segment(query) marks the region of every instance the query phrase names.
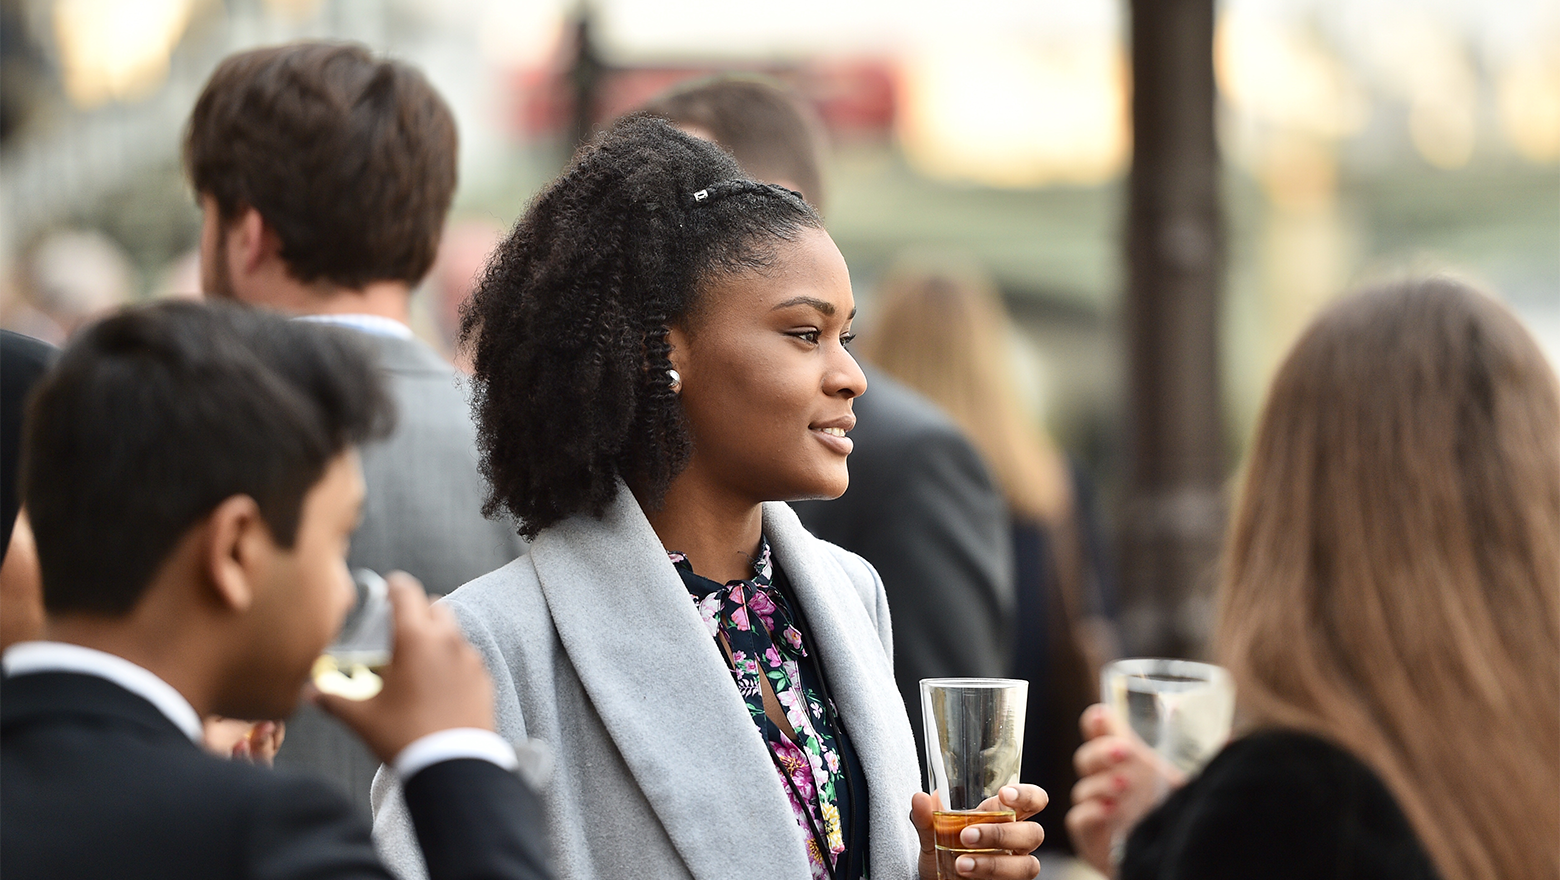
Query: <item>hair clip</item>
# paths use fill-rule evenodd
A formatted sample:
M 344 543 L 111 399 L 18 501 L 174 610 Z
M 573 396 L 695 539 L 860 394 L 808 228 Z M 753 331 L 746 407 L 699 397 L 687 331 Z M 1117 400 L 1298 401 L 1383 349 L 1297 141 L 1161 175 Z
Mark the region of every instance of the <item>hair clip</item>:
M 693 198 L 695 202 L 699 202 L 708 198 L 709 194 L 707 189 L 701 189 L 693 194 Z

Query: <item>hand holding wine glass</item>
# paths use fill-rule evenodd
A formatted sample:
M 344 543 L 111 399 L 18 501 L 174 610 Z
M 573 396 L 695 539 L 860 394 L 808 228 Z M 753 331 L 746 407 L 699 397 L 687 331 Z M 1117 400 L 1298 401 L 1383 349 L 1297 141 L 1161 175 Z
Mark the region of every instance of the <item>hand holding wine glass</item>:
M 1180 786 L 1227 742 L 1233 718 L 1234 686 L 1228 672 L 1219 666 L 1189 661 L 1161 659 L 1131 659 L 1108 664 L 1102 672 L 1102 693 L 1107 703 L 1089 708 L 1081 720 L 1085 741 L 1074 757 L 1081 778 L 1073 792 L 1073 804 L 1066 821 L 1073 843 L 1082 858 L 1104 873 L 1111 873 L 1114 852 L 1122 846 L 1132 827 L 1174 788 Z
M 1110 875 L 1112 843 L 1124 839 L 1137 822 L 1157 805 L 1166 793 L 1184 784 L 1187 776 L 1136 736 L 1126 722 L 1101 703 L 1088 707 L 1080 719 L 1084 742 L 1073 758 L 1080 779 L 1071 792 L 1072 805 L 1064 820 L 1077 856 L 1101 872 Z

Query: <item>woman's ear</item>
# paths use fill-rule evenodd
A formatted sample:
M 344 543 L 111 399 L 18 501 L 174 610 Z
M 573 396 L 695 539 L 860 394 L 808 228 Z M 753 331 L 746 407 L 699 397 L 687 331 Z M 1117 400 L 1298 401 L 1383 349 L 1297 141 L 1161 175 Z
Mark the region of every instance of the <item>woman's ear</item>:
M 668 353 L 668 358 L 671 363 L 672 369 L 676 370 L 681 376 L 686 377 L 690 359 L 688 355 L 688 335 L 680 326 L 674 326 L 669 329 L 666 339 L 671 349 Z
M 203 568 L 218 602 L 237 612 L 247 611 L 255 599 L 255 589 L 277 548 L 254 500 L 246 495 L 234 495 L 217 505 L 207 517 L 205 545 L 202 549 Z

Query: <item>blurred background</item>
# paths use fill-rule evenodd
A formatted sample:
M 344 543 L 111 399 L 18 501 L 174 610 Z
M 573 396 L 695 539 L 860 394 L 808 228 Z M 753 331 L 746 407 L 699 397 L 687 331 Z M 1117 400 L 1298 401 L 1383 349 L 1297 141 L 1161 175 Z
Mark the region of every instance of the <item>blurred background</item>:
M 461 181 L 441 260 L 416 299 L 418 332 L 441 346 L 472 275 L 536 190 L 560 169 L 584 133 L 676 82 L 722 70 L 760 71 L 787 81 L 816 107 L 832 138 L 826 221 L 849 264 L 868 334 L 876 282 L 904 253 L 938 254 L 988 271 L 1016 322 L 1015 374 L 1033 413 L 1100 487 L 1111 532 L 1132 529 L 1133 457 L 1154 442 L 1135 406 L 1133 372 L 1153 369 L 1134 354 L 1127 238 L 1133 140 L 1132 6 L 1123 0 L 797 0 L 767 4 L 708 0 L 0 0 L 0 323 L 58 341 L 86 316 L 123 300 L 197 293 L 198 214 L 178 163 L 183 124 L 205 79 L 222 56 L 250 46 L 306 37 L 352 39 L 420 65 L 455 110 L 461 133 Z M 1198 392 L 1213 399 L 1211 448 L 1222 492 L 1251 432 L 1268 375 L 1314 311 L 1350 284 L 1408 269 L 1455 267 L 1501 293 L 1560 362 L 1560 3 L 1538 0 L 1229 0 L 1214 6 L 1211 59 L 1219 220 L 1211 255 L 1209 376 Z M 1194 646 L 1207 610 L 1196 602 L 1132 618 L 1133 575 L 1127 566 L 1128 646 L 1154 647 L 1155 614 L 1190 614 L 1177 647 Z

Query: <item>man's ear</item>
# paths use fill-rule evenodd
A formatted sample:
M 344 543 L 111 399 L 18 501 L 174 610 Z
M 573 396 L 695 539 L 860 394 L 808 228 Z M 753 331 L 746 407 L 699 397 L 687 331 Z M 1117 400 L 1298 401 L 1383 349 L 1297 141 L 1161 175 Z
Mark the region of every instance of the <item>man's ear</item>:
M 227 234 L 229 253 L 223 256 L 232 261 L 231 265 L 236 274 L 249 275 L 254 273 L 268 261 L 280 258 L 281 242 L 275 231 L 264 219 L 258 210 L 252 207 L 244 207 L 238 216 L 229 226 Z
M 277 549 L 269 528 L 261 516 L 257 503 L 248 495 L 235 495 L 223 501 L 208 515 L 206 525 L 206 544 L 203 550 L 203 567 L 217 600 L 234 611 L 243 612 L 248 610 L 255 598 L 255 585 L 259 582 Z

